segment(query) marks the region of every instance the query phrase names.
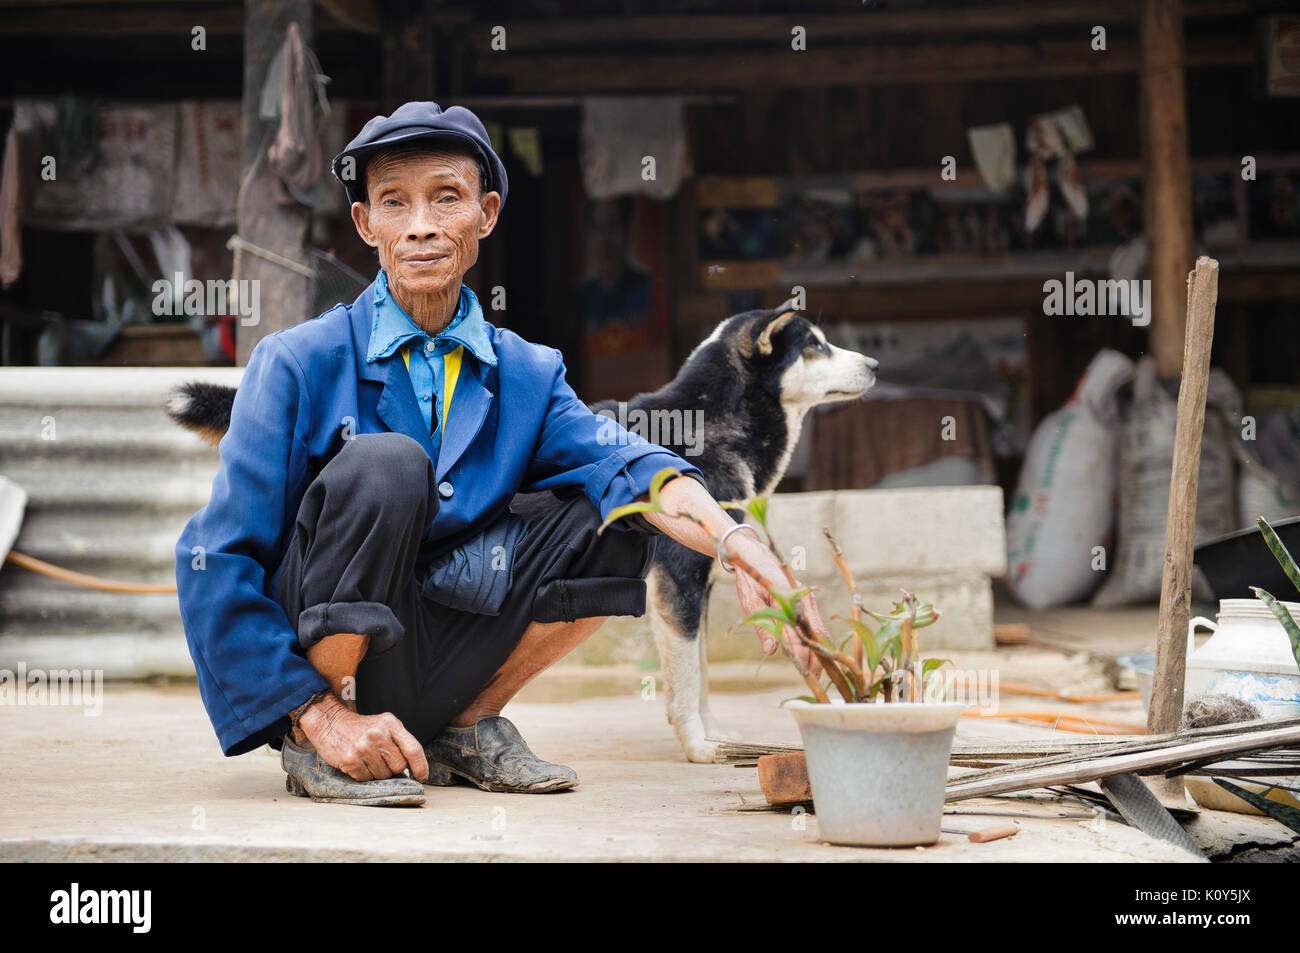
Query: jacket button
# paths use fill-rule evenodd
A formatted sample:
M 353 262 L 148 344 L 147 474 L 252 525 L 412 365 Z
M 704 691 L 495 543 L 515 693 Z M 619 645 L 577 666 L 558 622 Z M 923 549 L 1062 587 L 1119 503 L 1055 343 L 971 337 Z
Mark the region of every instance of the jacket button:
M 453 493 L 453 487 L 451 483 L 447 481 L 444 481 L 439 484 L 438 489 L 439 495 L 444 498 L 450 498 Z

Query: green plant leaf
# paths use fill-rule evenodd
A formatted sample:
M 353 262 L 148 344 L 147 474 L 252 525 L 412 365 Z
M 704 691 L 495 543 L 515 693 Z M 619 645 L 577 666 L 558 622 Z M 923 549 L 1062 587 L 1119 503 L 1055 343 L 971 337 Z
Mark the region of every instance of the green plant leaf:
M 794 621 L 793 616 L 782 613 L 780 610 L 769 607 L 757 610 L 742 620 L 740 624 L 759 624 L 757 620 L 764 619 L 770 619 L 775 620 L 776 624 L 789 625 L 794 625 Z
M 602 523 L 598 529 L 598 535 L 614 522 L 626 516 L 638 513 L 651 512 L 663 512 L 656 502 L 649 502 L 637 501 L 615 508 Z
M 901 661 L 902 646 L 901 633 L 889 638 L 880 644 L 881 656 L 881 662 L 891 662 L 893 667 L 897 667 Z M 879 632 L 877 636 L 879 639 Z
M 1298 665 L 1300 665 L 1300 628 L 1292 616 L 1286 605 L 1261 588 L 1251 587 L 1257 596 L 1270 610 L 1282 625 L 1287 634 L 1291 644 L 1292 651 Z
M 892 620 L 881 625 L 875 634 L 877 640 L 881 645 L 883 653 L 885 651 L 884 646 L 891 640 L 901 635 L 901 620 Z
M 766 516 L 767 510 L 767 497 L 755 497 L 748 502 L 748 510 L 756 519 L 766 532 L 767 528 Z
M 939 620 L 940 614 L 931 604 L 925 604 L 918 607 L 913 624 L 914 629 L 925 627 L 933 624 Z
M 858 620 L 850 619 L 846 620 L 853 629 L 855 634 L 864 647 L 864 659 L 867 674 L 872 671 L 878 666 L 881 652 L 876 636 L 865 623 Z
M 1292 584 L 1300 592 L 1300 568 L 1270 524 L 1261 516 L 1257 523 L 1267 545 L 1274 557 L 1281 566 Z
M 681 476 L 680 471 L 673 467 L 665 467 L 656 473 L 652 480 L 648 490 L 649 494 L 649 502 L 658 507 L 659 505 L 659 492 L 664 482 L 672 476 Z
M 777 602 L 787 611 L 791 619 L 795 618 L 796 604 L 803 596 L 813 591 L 813 587 L 806 586 L 798 589 L 789 589 L 773 586 L 770 590 Z

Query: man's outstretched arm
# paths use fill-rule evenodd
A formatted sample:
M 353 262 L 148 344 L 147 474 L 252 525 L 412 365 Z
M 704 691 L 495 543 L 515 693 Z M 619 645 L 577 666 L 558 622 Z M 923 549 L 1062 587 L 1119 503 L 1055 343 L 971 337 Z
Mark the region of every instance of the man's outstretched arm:
M 736 522 L 698 481 L 691 479 L 671 477 L 661 486 L 659 498 L 664 513 L 649 512 L 641 514 L 651 525 L 684 546 L 711 557 L 715 557 L 717 550 L 713 537 L 688 516 L 672 514 L 690 513 L 719 532 Z M 737 530 L 726 539 L 726 549 L 737 554 L 763 575 L 783 587 L 787 584 L 780 563 L 755 534 Z M 768 591 L 744 572 L 737 571 L 735 575 L 738 596 L 745 615 L 775 603 Z M 814 601 L 807 595 L 802 604 L 814 634 L 825 637 L 827 633 Z M 791 641 L 796 652 L 808 668 L 816 674 L 821 666 L 796 637 Z M 769 655 L 777 649 L 772 636 L 762 632 L 763 649 Z M 648 492 L 637 498 L 648 502 Z

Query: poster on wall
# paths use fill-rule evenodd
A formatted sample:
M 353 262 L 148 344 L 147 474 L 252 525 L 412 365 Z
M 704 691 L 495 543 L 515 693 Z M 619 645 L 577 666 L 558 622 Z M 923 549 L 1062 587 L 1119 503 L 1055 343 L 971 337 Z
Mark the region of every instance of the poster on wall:
M 585 241 L 582 274 L 577 294 L 583 373 L 583 400 L 625 399 L 662 386 L 672 376 L 669 364 L 667 277 L 668 270 L 666 205 L 643 197 L 618 196 L 606 199 L 586 199 L 582 211 Z
M 1269 94 L 1275 96 L 1300 96 L 1300 17 L 1272 17 L 1268 19 L 1266 47 L 1266 83 Z

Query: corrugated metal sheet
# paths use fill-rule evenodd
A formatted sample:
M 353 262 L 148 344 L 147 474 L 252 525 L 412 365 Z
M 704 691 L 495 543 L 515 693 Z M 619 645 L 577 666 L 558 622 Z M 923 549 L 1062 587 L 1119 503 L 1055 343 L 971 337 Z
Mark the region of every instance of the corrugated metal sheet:
M 174 582 L 174 545 L 189 516 L 207 501 L 217 464 L 217 452 L 170 422 L 163 409 L 166 392 L 180 382 L 201 379 L 237 385 L 243 370 L 224 368 L 24 368 L 0 370 L 0 473 L 22 486 L 30 500 L 14 549 L 66 568 L 125 581 Z M 107 679 L 193 673 L 175 595 L 137 595 L 100 592 L 62 583 L 6 562 L 0 569 L 0 668 L 13 669 L 20 660 L 31 669 L 85 668 L 103 670 Z

